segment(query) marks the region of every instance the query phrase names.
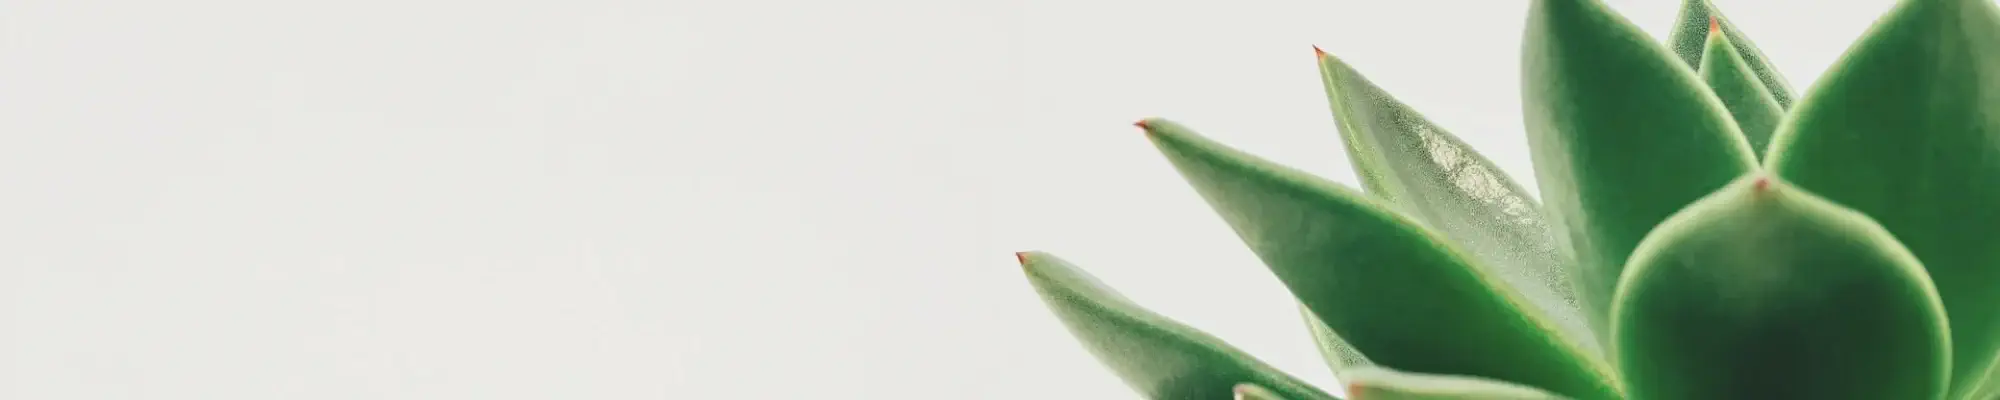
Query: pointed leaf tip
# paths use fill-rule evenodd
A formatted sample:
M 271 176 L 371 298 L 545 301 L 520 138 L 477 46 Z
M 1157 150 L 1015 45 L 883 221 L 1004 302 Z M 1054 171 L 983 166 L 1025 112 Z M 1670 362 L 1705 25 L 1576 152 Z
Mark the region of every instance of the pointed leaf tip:
M 1574 265 L 1563 257 L 1544 217 L 1529 211 L 1542 207 L 1527 190 L 1484 155 L 1383 88 L 1375 85 L 1361 72 L 1330 54 L 1320 60 L 1321 79 L 1348 159 L 1366 192 L 1404 211 L 1415 220 L 1434 226 L 1443 239 L 1460 245 L 1478 268 L 1489 270 L 1545 312 L 1566 332 L 1590 352 L 1597 352 L 1596 335 L 1589 329 L 1593 322 L 1578 306 L 1574 287 L 1568 280 Z
M 1819 77 L 1820 83 L 1794 109 L 1772 140 L 1767 168 L 1796 186 L 1852 208 L 1876 220 L 1920 259 L 1949 315 L 1952 399 L 1994 397 L 1970 397 L 2000 354 L 2000 288 L 1992 285 L 2000 276 L 2000 218 L 1993 205 L 2000 202 L 2000 185 L 1958 184 L 2000 180 L 2000 164 L 1993 163 L 2000 141 L 1993 134 L 2000 126 L 1992 111 L 2000 106 L 2000 34 L 2000 12 L 1991 1 L 1900 1 Z
M 1155 123 L 1158 118 L 1156 117 L 1147 117 L 1134 122 L 1132 125 L 1136 127 L 1140 128 L 1150 134 L 1155 130 Z
M 1027 252 L 1015 252 L 1014 255 L 1017 259 L 1017 263 L 1024 265 L 1027 264 L 1027 260 L 1028 254 Z
M 1317 45 L 1313 45 L 1312 47 L 1317 58 L 1324 58 L 1328 55 L 1323 49 L 1318 47 Z
M 1527 310 L 1528 302 L 1484 270 L 1474 267 L 1459 249 L 1439 241 L 1437 234 L 1399 210 L 1337 182 L 1221 144 L 1171 120 L 1159 120 L 1151 139 L 1168 161 L 1277 278 L 1317 319 L 1372 361 L 1414 370 L 1484 376 L 1536 385 L 1591 400 L 1618 398 L 1610 367 L 1573 342 L 1552 336 L 1553 323 L 1541 312 Z M 1430 318 L 1408 318 L 1413 313 L 1423 313 Z
M 1728 17 L 1707 0 L 1684 0 L 1675 25 L 1669 35 L 1667 44 L 1688 67 L 1699 68 L 1704 58 L 1703 54 L 1711 35 L 1725 36 L 1750 70 L 1780 108 L 1789 108 L 1794 100 L 1790 86 L 1762 52 L 1743 32 L 1725 24 Z
M 1945 395 L 1951 366 L 1950 339 L 1944 312 L 1920 262 L 1868 216 L 1801 190 L 1778 176 L 1749 176 L 1692 204 L 1658 226 L 1629 258 L 1614 308 L 1614 356 L 1630 399 L 1793 399 L 1830 398 L 1913 399 L 1970 399 Z M 1739 378 L 1756 375 L 1755 385 Z

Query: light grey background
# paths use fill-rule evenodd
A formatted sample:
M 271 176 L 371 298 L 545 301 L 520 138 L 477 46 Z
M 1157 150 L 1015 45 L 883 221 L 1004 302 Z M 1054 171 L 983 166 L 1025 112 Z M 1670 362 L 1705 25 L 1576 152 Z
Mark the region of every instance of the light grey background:
M 1028 289 L 1009 253 L 1038 248 L 1075 260 L 1142 303 L 1211 332 L 1313 382 L 1330 383 L 1283 292 L 1128 123 L 1148 115 L 1175 118 L 1235 146 L 1351 183 L 1307 46 L 1324 46 L 1528 182 L 1519 121 L 1517 51 L 1525 1 L 685 1 L 542 1 L 366 0 L 327 2 L 8 1 L 0 10 L 0 294 L 0 397 L 27 399 L 159 399 L 1134 398 L 1073 342 Z M 1889 1 L 1716 0 L 1803 91 Z M 1611 2 L 1646 30 L 1664 38 L 1678 0 Z

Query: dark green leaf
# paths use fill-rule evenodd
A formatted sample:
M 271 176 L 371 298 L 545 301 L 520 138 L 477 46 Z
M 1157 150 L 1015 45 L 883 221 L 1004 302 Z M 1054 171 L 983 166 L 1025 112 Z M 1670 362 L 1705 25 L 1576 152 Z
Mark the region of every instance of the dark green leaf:
M 1619 398 L 1607 368 L 1580 347 L 1556 334 L 1552 323 L 1498 278 L 1471 266 L 1463 255 L 1415 222 L 1339 184 L 1224 146 L 1167 120 L 1149 119 L 1141 123 L 1162 153 L 1302 304 L 1376 364 L 1416 372 L 1467 375 L 1521 382 L 1586 399 Z
M 1634 253 L 1614 307 L 1614 349 L 1630 395 L 1635 399 L 1943 399 L 1949 383 L 1949 329 L 1939 300 L 1916 257 L 1867 216 L 1834 204 L 1774 178 L 1750 176 L 1694 204 L 1662 224 Z
M 1753 154 L 1725 108 L 1697 76 L 1657 42 L 1597 0 L 1534 0 L 1527 27 L 1523 58 L 1525 123 L 1541 196 L 1564 247 L 1577 262 L 1581 279 L 1576 287 L 1590 313 L 1601 321 L 1627 254 L 1654 225 L 1690 202 L 1718 188 L 1755 167 Z
M 1692 69 L 1700 66 L 1706 52 L 1706 44 L 1712 17 L 1761 84 L 1772 96 L 1774 101 L 1782 108 L 1790 108 L 1794 102 L 1794 95 L 1789 84 L 1756 45 L 1724 16 L 1707 0 L 1684 0 L 1676 26 L 1671 32 L 1668 40 L 1674 52 Z
M 1334 397 L 1272 367 L 1208 334 L 1140 307 L 1063 259 L 1042 252 L 1016 253 L 1030 282 L 1048 306 L 1074 336 L 1132 388 L 1153 399 L 1218 399 L 1230 396 L 1238 383 L 1253 383 L 1276 391 L 1291 400 L 1320 400 Z
M 1346 380 L 1348 397 L 1355 400 L 1561 400 L 1565 398 L 1536 388 L 1513 383 L 1466 376 L 1415 374 L 1380 368 L 1362 368 L 1351 372 Z
M 1958 398 L 1985 377 L 2000 345 L 2000 111 L 2000 16 L 1991 0 L 1923 0 L 1901 2 L 1871 28 L 1830 68 L 1775 135 L 1769 168 L 1804 188 L 1876 219 L 1922 260 L 1943 299 L 1952 329 L 1954 398 Z
M 1761 155 L 1767 148 L 1773 132 L 1784 116 L 1784 111 L 1756 77 L 1725 36 L 1710 34 L 1706 54 L 1701 64 L 1699 72 L 1703 79 L 1722 101 L 1738 125 L 1755 154 Z
M 1561 255 L 1535 200 L 1503 171 L 1464 142 L 1399 101 L 1339 59 L 1321 52 L 1319 56 L 1322 79 L 1349 158 L 1369 194 L 1383 199 L 1465 251 L 1474 265 L 1502 278 L 1557 324 L 1565 334 L 1595 355 L 1600 351 L 1592 328 L 1603 326 L 1586 321 L 1572 287 L 1573 263 Z

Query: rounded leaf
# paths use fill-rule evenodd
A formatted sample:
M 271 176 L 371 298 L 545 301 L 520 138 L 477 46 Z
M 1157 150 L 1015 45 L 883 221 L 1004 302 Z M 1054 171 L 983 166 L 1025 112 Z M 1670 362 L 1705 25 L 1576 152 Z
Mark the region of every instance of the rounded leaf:
M 1942 399 L 1948 387 L 1949 337 L 1942 307 L 1917 259 L 1872 220 L 1772 178 L 1749 176 L 1677 213 L 1643 242 L 1628 266 L 1614 308 L 1614 348 L 1631 400 L 1893 399 L 1904 400 Z
M 1524 121 L 1542 200 L 1563 247 L 1577 263 L 1580 279 L 1576 287 L 1592 317 L 1601 322 L 1627 256 L 1648 231 L 1671 214 L 1755 167 L 1755 157 L 1725 108 L 1690 68 L 1647 34 L 1597 0 L 1533 0 L 1523 46 L 1523 87 Z
M 1805 189 L 1874 218 L 1922 260 L 1943 301 L 1953 329 L 1954 398 L 1959 398 L 1986 377 L 2000 352 L 2000 111 L 2000 17 L 1992 0 L 1904 0 L 1868 30 L 1804 97 L 1779 129 L 1766 162 L 1772 171 Z

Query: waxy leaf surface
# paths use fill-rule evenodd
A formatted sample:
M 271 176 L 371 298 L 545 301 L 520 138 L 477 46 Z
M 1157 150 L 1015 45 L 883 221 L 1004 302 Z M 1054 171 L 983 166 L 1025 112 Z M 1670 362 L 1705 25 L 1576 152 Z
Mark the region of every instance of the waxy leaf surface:
M 1176 123 L 1153 118 L 1142 122 L 1156 147 L 1304 306 L 1376 364 L 1413 372 L 1465 375 L 1519 382 L 1584 399 L 1619 398 L 1608 369 L 1579 346 L 1555 333 L 1555 325 L 1496 277 L 1470 265 L 1467 259 L 1419 224 L 1353 190 L 1315 176 L 1219 144 Z
M 1348 157 L 1368 193 L 1387 202 L 1465 251 L 1472 264 L 1502 278 L 1556 323 L 1561 332 L 1595 354 L 1599 352 L 1596 337 L 1580 309 L 1572 284 L 1574 267 L 1556 246 L 1551 230 L 1532 197 L 1493 163 L 1465 143 L 1399 101 L 1334 56 L 1319 53 L 1321 75 Z

